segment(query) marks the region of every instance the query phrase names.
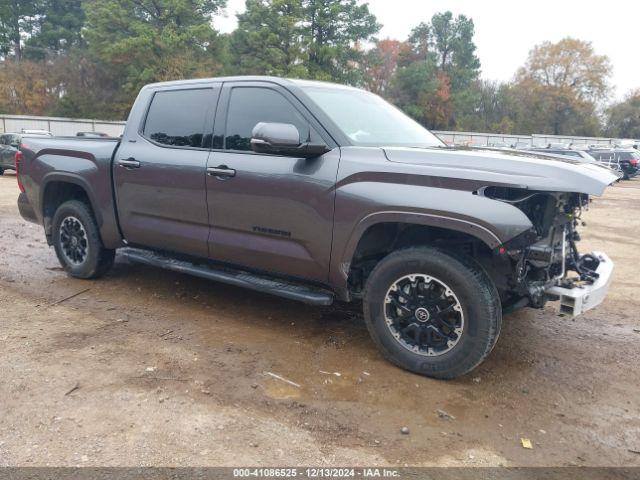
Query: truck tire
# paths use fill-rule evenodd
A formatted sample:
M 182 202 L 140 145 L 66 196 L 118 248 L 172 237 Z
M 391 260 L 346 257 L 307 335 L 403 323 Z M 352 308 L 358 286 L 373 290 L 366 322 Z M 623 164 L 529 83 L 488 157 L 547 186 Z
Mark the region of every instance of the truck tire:
M 77 200 L 70 200 L 60 205 L 54 215 L 52 223 L 52 238 L 55 251 L 61 265 L 70 276 L 85 279 L 97 278 L 105 274 L 113 265 L 115 256 L 115 250 L 104 248 L 99 233 L 96 222 L 90 207 L 84 202 Z
M 4 169 L 2 168 L 0 168 L 0 175 L 1 177 L 4 173 Z
M 472 258 L 452 254 L 431 247 L 414 247 L 394 252 L 380 261 L 371 273 L 365 286 L 363 307 L 366 324 L 372 339 L 387 359 L 401 368 L 427 376 L 442 379 L 452 379 L 471 371 L 483 361 L 495 345 L 501 328 L 502 314 L 500 300 L 496 287 L 483 269 Z

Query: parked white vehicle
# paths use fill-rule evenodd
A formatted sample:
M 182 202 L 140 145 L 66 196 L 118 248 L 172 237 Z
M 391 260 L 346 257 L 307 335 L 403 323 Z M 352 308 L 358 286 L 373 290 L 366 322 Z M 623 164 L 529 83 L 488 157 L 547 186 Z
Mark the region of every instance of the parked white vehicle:
M 35 135 L 49 136 L 53 136 L 53 135 L 50 131 L 37 129 L 24 129 L 24 128 L 20 130 L 22 134 Z

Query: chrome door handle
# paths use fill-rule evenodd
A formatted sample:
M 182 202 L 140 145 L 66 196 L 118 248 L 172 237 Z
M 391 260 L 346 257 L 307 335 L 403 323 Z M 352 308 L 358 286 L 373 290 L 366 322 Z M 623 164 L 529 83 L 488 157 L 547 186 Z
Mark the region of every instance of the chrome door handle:
M 120 167 L 132 169 L 130 168 L 140 168 L 141 164 L 140 162 L 131 157 L 128 158 L 119 160 L 118 163 Z
M 236 170 L 230 168 L 225 165 L 221 165 L 217 167 L 207 167 L 207 175 L 211 176 L 220 177 L 235 177 L 236 173 Z

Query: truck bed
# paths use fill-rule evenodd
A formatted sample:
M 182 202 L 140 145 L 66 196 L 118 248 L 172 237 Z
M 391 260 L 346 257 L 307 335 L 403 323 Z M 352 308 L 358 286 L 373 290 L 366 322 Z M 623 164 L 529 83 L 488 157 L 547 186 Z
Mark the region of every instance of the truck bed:
M 24 138 L 22 143 L 23 149 L 28 149 L 36 155 L 38 155 L 44 150 L 63 150 L 67 152 L 89 153 L 97 158 L 110 159 L 120 139 L 108 137 L 86 137 L 66 136 L 48 137 L 44 136 L 42 137 L 34 137 Z
M 19 204 L 22 209 L 33 211 L 32 220 L 43 225 L 47 232 L 49 219 L 42 207 L 46 196 L 55 195 L 56 181 L 63 178 L 67 183 L 70 177 L 74 183 L 86 191 L 92 206 L 105 245 L 114 248 L 120 245 L 120 241 L 113 197 L 111 174 L 112 159 L 120 141 L 118 138 L 62 137 L 25 138 L 21 147 L 22 155 L 19 165 L 18 177 L 24 187 Z

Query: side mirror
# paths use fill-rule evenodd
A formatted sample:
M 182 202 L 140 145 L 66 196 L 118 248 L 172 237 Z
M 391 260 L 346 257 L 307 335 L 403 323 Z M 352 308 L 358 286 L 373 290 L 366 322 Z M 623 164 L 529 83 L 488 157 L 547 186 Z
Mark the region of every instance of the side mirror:
M 320 144 L 314 144 L 307 142 L 301 142 L 300 138 L 300 134 L 296 126 L 289 124 L 260 122 L 254 128 L 252 132 L 251 147 L 254 152 L 266 154 L 276 154 L 296 157 L 311 158 L 319 156 L 329 151 L 326 145 Z

